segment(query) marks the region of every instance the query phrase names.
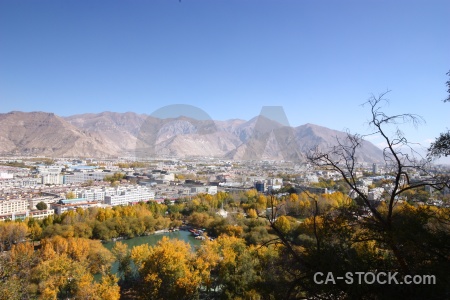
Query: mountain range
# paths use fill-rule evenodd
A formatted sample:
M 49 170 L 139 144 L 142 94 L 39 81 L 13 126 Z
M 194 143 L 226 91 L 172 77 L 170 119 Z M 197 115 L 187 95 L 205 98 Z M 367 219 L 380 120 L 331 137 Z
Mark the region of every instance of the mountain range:
M 264 116 L 258 116 L 248 121 L 236 119 L 224 121 L 200 120 L 184 117 L 161 119 L 147 115 L 130 112 L 125 113 L 105 112 L 94 114 L 89 113 L 64 117 L 44 112 L 14 112 L 0 114 L 0 155 L 27 155 L 34 156 L 43 155 L 53 157 L 113 157 L 134 156 L 142 158 L 174 157 L 178 158 L 193 157 L 214 157 L 235 160 L 302 160 L 306 153 L 315 147 L 324 148 L 336 145 L 337 139 L 344 141 L 347 133 L 312 124 L 307 124 L 296 127 L 284 126 Z M 382 161 L 382 151 L 368 141 L 364 141 L 358 155 L 361 160 L 369 163 Z

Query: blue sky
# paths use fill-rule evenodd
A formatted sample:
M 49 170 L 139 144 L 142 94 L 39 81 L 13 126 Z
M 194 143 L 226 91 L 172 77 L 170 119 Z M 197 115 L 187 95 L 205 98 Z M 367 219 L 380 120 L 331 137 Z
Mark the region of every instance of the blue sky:
M 440 101 L 446 97 L 446 72 L 450 70 L 450 1 L 382 1 L 332 1 L 220 0 L 82 1 L 42 1 L 0 0 L 0 113 L 12 111 L 48 111 L 64 116 L 88 112 L 105 111 L 151 113 L 167 105 L 186 104 L 201 108 L 214 119 L 222 120 L 234 118 L 249 119 L 259 114 L 263 106 L 283 106 L 291 126 L 312 123 L 339 130 L 348 129 L 353 132 L 365 132 L 368 110 L 359 105 L 371 96 L 389 90 L 390 105 L 386 109 L 387 113 L 415 113 L 423 116 L 427 123 L 418 128 L 408 127 L 404 130 L 409 138 L 424 145 L 450 126 L 450 104 Z

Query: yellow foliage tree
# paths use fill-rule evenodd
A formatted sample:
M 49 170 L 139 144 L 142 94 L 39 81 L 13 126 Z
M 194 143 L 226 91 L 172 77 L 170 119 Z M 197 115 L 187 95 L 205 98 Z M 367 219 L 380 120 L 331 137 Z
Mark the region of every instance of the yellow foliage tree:
M 194 269 L 195 256 L 191 251 L 189 244 L 178 240 L 171 240 L 165 237 L 153 247 L 145 245 L 133 248 L 131 255 L 141 277 L 145 283 L 142 287 L 141 294 L 143 298 L 160 299 L 180 299 L 193 298 L 197 293 L 201 283 L 201 279 L 200 272 Z
M 259 216 L 258 215 L 255 209 L 248 209 L 247 212 L 248 217 L 254 219 L 255 219 Z

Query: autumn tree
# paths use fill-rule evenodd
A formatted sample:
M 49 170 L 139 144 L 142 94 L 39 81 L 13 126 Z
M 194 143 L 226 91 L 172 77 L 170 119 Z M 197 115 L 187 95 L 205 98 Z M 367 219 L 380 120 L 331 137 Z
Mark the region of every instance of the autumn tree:
M 39 260 L 38 254 L 34 252 L 34 246 L 30 243 L 21 243 L 13 246 L 9 252 L 0 256 L 0 299 L 27 299 L 29 294 L 33 292 L 33 288 L 30 284 L 31 279 L 30 270 L 36 266 Z
M 190 249 L 190 245 L 184 242 L 177 240 L 170 240 L 165 237 L 153 247 L 146 245 L 134 247 L 131 252 L 131 257 L 138 270 L 139 275 L 142 282 L 139 292 L 140 298 L 145 299 L 193 299 L 197 295 L 201 282 L 201 277 L 194 264 L 195 256 Z
M 258 275 L 258 260 L 256 254 L 256 248 L 248 247 L 243 239 L 226 235 L 222 235 L 213 241 L 208 241 L 199 249 L 198 256 L 200 260 L 207 264 L 209 273 L 207 277 L 208 296 L 214 299 L 257 299 L 261 296 L 254 289 L 261 279 Z
M 74 199 L 76 198 L 76 194 L 72 191 L 70 191 L 66 193 L 66 199 Z
M 35 250 L 33 245 L 29 243 L 21 243 L 13 246 L 10 252 L 0 255 L 0 299 L 105 299 L 118 300 L 120 295 L 116 277 L 109 272 L 113 256 L 100 242 L 83 239 L 63 238 L 58 236 L 53 238 L 43 240 L 39 250 Z M 94 280 L 94 274 L 102 274 L 100 282 Z
M 312 215 L 294 230 L 296 237 L 292 236 L 292 229 L 288 234 L 283 229 L 287 223 L 279 221 L 279 207 L 273 206 L 271 218 L 271 225 L 283 247 L 280 262 L 290 274 L 286 283 L 286 298 L 306 297 L 331 298 L 336 297 L 362 299 L 394 299 L 407 296 L 413 299 L 429 298 L 434 299 L 446 298 L 449 294 L 448 285 L 450 277 L 443 273 L 443 268 L 450 268 L 448 258 L 450 254 L 448 244 L 450 237 L 448 209 L 443 208 L 438 211 L 412 208 L 402 202 L 402 196 L 412 190 L 419 190 L 427 186 L 440 190 L 449 184 L 448 178 L 432 171 L 428 160 L 420 156 L 398 127 L 406 123 L 418 124 L 422 121 L 419 116 L 412 114 L 402 114 L 388 115 L 381 110 L 386 101 L 383 94 L 370 98 L 366 104 L 369 108 L 370 116 L 369 124 L 374 131 L 369 135 L 376 135 L 384 140 L 383 159 L 393 178 L 387 182 L 390 188 L 379 202 L 371 200 L 368 194 L 358 183 L 356 173 L 361 165 L 360 152 L 365 136 L 348 134 L 345 140 L 336 140 L 336 145 L 326 149 L 313 149 L 308 156 L 309 163 L 321 169 L 337 171 L 352 191 L 357 194 L 361 205 L 357 206 L 343 194 L 321 196 L 310 201 Z M 346 272 L 359 271 L 380 272 L 399 272 L 399 279 L 406 275 L 440 273 L 436 286 L 390 286 L 362 285 L 358 287 L 338 283 L 334 285 L 318 285 L 312 279 L 315 272 L 331 272 L 336 276 L 345 276 Z M 412 180 L 412 173 L 421 173 L 420 179 Z
M 25 242 L 28 232 L 28 228 L 25 223 L 9 222 L 0 222 L 0 251 L 10 250 L 13 245 L 18 243 Z

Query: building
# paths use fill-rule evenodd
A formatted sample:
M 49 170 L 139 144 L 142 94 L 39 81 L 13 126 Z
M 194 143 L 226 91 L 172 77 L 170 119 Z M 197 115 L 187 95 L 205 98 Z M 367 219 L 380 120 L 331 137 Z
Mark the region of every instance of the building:
M 311 193 L 318 194 L 326 194 L 328 193 L 328 189 L 326 188 L 313 187 L 307 186 L 300 186 L 294 189 L 297 191 L 295 192 L 299 194 L 306 191 Z
M 368 200 L 373 201 L 377 201 L 381 200 L 382 196 L 384 192 L 384 188 L 374 188 L 369 191 L 367 195 L 368 199 Z
M 14 175 L 11 173 L 0 173 L 0 179 L 13 179 Z
M 33 218 L 36 219 L 43 219 L 50 216 L 54 215 L 54 209 L 48 209 L 44 210 L 34 210 L 28 211 L 27 217 Z
M 200 193 L 213 195 L 217 194 L 217 186 L 192 186 L 190 191 L 191 195 L 194 194 L 200 194 Z
M 29 206 L 28 204 L 29 209 L 34 210 L 38 209 L 36 207 L 37 203 L 44 202 L 48 207 L 52 206 L 50 205 L 57 202 L 62 199 L 61 198 L 52 196 L 42 196 L 44 197 L 40 197 L 32 198 L 28 199 Z
M 75 190 L 74 192 L 77 198 L 83 198 L 90 202 L 96 201 L 99 202 L 103 202 L 106 195 L 113 195 L 116 193 L 114 188 L 95 188 L 91 189 L 87 189 Z
M 78 208 L 86 209 L 90 207 L 97 207 L 101 206 L 101 204 L 97 202 L 88 202 L 84 199 L 72 199 L 70 200 L 61 200 L 57 203 L 51 204 L 51 208 L 54 209 L 55 213 L 59 215 L 67 211 L 75 210 Z
M 255 188 L 258 192 L 263 193 L 265 192 L 265 183 L 261 181 L 257 181 L 256 183 L 255 181 Z
M 0 216 L 15 213 L 23 213 L 27 211 L 29 206 L 28 200 L 22 199 L 15 199 L 13 200 L 0 200 Z
M 4 179 L 0 179 L 0 188 L 20 188 L 33 187 L 41 184 L 42 180 L 38 178 L 27 177 L 25 178 Z
M 117 189 L 115 195 L 106 195 L 104 198 L 104 203 L 112 206 L 121 205 L 128 205 L 131 203 L 137 203 L 142 201 L 144 202 L 155 199 L 155 192 L 146 187 L 135 187 L 137 188 L 121 189 Z
M 40 202 L 44 202 L 49 204 L 54 203 L 56 199 L 53 197 L 38 197 L 40 198 L 26 199 L 22 199 L 4 200 L 0 201 L 0 221 L 9 220 L 23 220 L 27 218 L 34 218 L 41 219 L 45 218 L 54 214 L 54 209 L 37 210 L 35 205 Z
M 60 166 L 39 166 L 37 170 L 38 170 L 39 174 L 42 179 L 42 184 L 46 184 L 55 185 L 63 184 L 63 180 L 64 178 L 62 174 L 61 173 L 62 167 Z
M 69 184 L 79 184 L 84 183 L 90 181 L 103 181 L 106 176 L 110 176 L 114 174 L 108 172 L 96 171 L 92 171 L 90 172 L 75 172 L 71 174 L 68 174 L 64 176 L 64 183 Z
M 373 163 L 372 170 L 373 174 L 378 174 L 379 173 L 378 166 L 376 163 Z

